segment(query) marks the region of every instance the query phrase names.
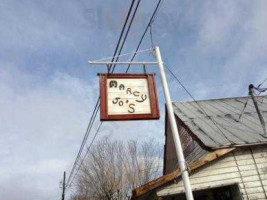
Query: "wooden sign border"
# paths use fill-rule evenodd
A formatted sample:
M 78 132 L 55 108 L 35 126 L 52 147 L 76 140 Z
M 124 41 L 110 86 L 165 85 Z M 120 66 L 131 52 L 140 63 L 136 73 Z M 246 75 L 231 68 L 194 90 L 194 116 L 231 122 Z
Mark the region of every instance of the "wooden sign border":
M 114 121 L 133 120 L 152 120 L 159 119 L 160 117 L 157 95 L 155 81 L 155 74 L 98 74 L 99 76 L 100 90 L 100 120 L 103 121 Z M 146 78 L 148 82 L 148 88 L 150 97 L 151 113 L 152 114 L 138 114 L 116 115 L 108 115 L 107 102 L 107 78 L 126 79 L 124 78 L 129 79 Z

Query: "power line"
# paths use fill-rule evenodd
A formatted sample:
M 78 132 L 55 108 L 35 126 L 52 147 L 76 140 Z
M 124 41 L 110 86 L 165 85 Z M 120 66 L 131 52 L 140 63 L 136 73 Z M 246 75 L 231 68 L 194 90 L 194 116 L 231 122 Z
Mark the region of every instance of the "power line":
M 98 99 L 94 108 L 94 110 L 89 123 L 85 134 L 80 148 L 74 163 L 71 172 L 69 176 L 68 175 L 67 186 L 68 186 L 72 175 L 73 175 L 75 168 L 82 152 L 85 144 L 89 135 L 92 125 L 95 119 L 96 115 L 99 110 L 99 107 L 100 99 L 98 96 Z M 126 26 L 131 12 L 134 4 L 135 0 L 132 0 L 132 2 L 129 10 L 125 21 L 118 41 L 115 50 L 114 55 L 112 61 L 114 61 L 114 57 L 116 56 L 119 46 L 120 43 Z M 110 67 L 108 70 L 109 73 L 110 69 Z
M 263 80 L 263 82 L 258 85 L 257 88 L 260 88 L 262 84 L 263 85 L 267 80 L 267 78 Z
M 267 88 L 260 88 L 267 80 L 267 78 L 265 79 L 256 87 L 252 86 L 254 87 L 252 88 L 258 91 L 258 94 L 256 94 L 256 93 L 253 89 L 253 93 L 256 95 L 259 95 L 264 92 L 267 91 Z M 239 116 L 239 120 L 240 120 L 242 116 L 247 105 L 248 101 L 250 97 L 248 96 L 243 108 Z M 263 95 L 262 97 L 262 102 L 260 103 L 263 103 L 264 97 Z
M 267 80 L 267 78 L 262 81 L 264 82 L 262 82 L 256 87 L 252 85 L 252 86 L 254 90 L 252 92 L 256 95 L 258 96 L 259 95 L 262 93 L 265 93 L 263 92 L 267 91 L 267 88 L 261 88 L 261 87 Z M 240 120 L 242 116 L 247 105 L 248 101 L 250 97 L 248 96 L 243 108 L 240 114 L 239 119 Z M 262 96 L 262 100 L 261 104 L 262 104 L 265 96 Z M 256 89 L 258 92 L 257 94 L 255 91 Z M 256 101 L 258 101 L 257 98 Z
M 74 163 L 70 174 L 68 178 L 67 185 L 68 187 L 73 174 L 75 170 L 77 164 L 85 145 L 91 130 L 97 114 L 99 110 L 100 106 L 100 98 L 99 96 L 92 115 L 86 132 L 79 151 Z M 132 2 L 126 18 L 125 22 L 115 49 L 114 56 L 113 54 L 112 63 L 114 60 L 120 45 L 122 37 L 124 33 L 129 18 L 132 11 L 135 0 L 132 0 Z M 119 51 L 119 56 L 120 54 L 121 52 L 127 37 L 134 18 L 137 11 L 138 5 L 139 7 L 140 0 L 139 0 L 131 20 L 125 36 L 124 37 L 123 42 Z M 112 67 L 112 65 L 108 67 L 108 72 L 109 74 Z M 113 70 L 114 72 L 115 67 L 114 65 L 112 72 Z M 116 59 L 118 60 L 119 57 Z M 100 129 L 101 125 L 99 128 Z M 87 152 L 85 155 L 86 156 Z M 78 172 L 79 168 L 77 171 Z
M 248 103 L 249 97 L 250 96 L 248 96 L 243 108 L 239 116 L 238 120 L 240 121 L 241 118 L 244 113 L 246 107 Z
M 150 36 L 152 48 L 154 47 L 153 33 L 152 29 L 152 25 L 150 25 Z
M 131 27 L 137 11 L 141 0 L 138 0 L 138 2 L 135 9 L 133 14 L 129 25 L 123 41 L 120 49 L 118 54 L 119 56 L 115 56 L 115 53 L 112 59 L 112 63 L 113 62 L 115 57 L 117 57 L 115 62 L 117 62 L 119 58 L 123 47 L 127 38 L 129 32 Z M 158 10 L 162 5 L 163 0 L 159 0 L 159 1 L 155 10 L 154 11 L 149 24 L 151 26 L 155 19 L 156 14 L 157 16 Z M 140 46 L 144 37 L 142 37 L 136 50 L 134 53 L 134 57 L 131 59 L 133 59 L 138 52 Z M 112 68 L 111 73 L 115 70 L 116 64 L 114 64 L 113 69 Z M 83 159 L 83 161 L 90 149 L 90 147 L 89 146 L 88 150 L 85 155 Z M 101 124 L 97 132 L 98 132 L 102 124 L 102 121 Z M 146 27 L 145 34 L 147 30 L 147 28 Z M 117 48 L 116 46 L 116 50 L 117 52 Z M 80 169 L 76 170 L 79 171 L 79 170 Z M 128 20 L 128 15 L 127 18 Z M 81 166 L 82 162 L 80 165 Z M 110 71 L 110 68 L 109 69 Z
M 119 39 L 116 46 L 114 54 L 112 59 L 112 63 L 114 61 L 114 57 L 116 56 L 119 46 L 121 42 L 122 37 L 124 33 L 126 26 L 127 25 L 130 14 L 132 12 L 133 6 L 135 2 L 135 0 L 132 0 L 132 2 L 130 6 L 130 9 L 129 10 L 123 26 L 122 30 L 120 34 Z M 108 72 L 110 72 L 110 70 L 112 66 L 111 65 L 108 69 Z
M 132 59 L 133 60 L 136 55 L 143 40 L 144 36 L 146 33 L 149 26 L 151 26 L 155 19 L 155 18 L 159 11 L 159 9 L 162 5 L 163 1 L 161 0 L 159 0 L 159 1 L 156 7 L 150 20 L 149 24 L 144 33 L 140 41 Z M 117 62 L 120 56 L 122 49 L 124 45 L 129 32 L 131 27 L 137 11 L 141 0 L 138 0 L 138 2 L 136 6 L 135 10 L 133 14 L 128 28 L 123 41 L 120 49 L 117 57 L 115 62 Z M 115 69 L 116 65 L 116 63 L 113 67 L 113 69 L 111 71 L 112 74 Z M 115 53 L 112 59 L 112 61 L 113 63 L 115 56 L 116 58 Z M 129 16 L 128 14 L 127 18 L 128 20 L 128 16 Z M 116 50 L 117 52 L 117 48 L 116 46 Z M 86 153 L 84 157 L 85 157 L 87 153 Z M 109 70 L 111 69 L 110 67 Z M 120 38 L 121 40 L 121 37 Z
M 223 132 L 220 128 L 218 124 L 217 124 L 215 120 L 213 120 L 211 116 L 209 116 L 202 106 L 199 104 L 189 91 L 184 85 L 172 71 L 165 63 L 166 68 L 175 79 L 182 87 L 192 99 L 201 110 L 207 117 L 207 118 L 211 120 L 212 122 L 216 127 L 229 142 L 232 143 L 232 142 Z
M 158 14 L 158 11 L 161 6 L 160 6 L 162 2 L 162 0 L 159 0 L 155 9 L 153 13 L 151 18 L 150 19 L 148 24 L 143 34 L 142 35 L 140 40 L 137 46 L 136 51 L 137 52 L 139 49 L 146 34 L 149 28 L 152 24 L 154 21 L 154 19 L 156 15 L 157 12 Z M 132 64 L 129 64 L 126 70 L 126 74 L 128 72 L 131 65 Z M 131 59 L 130 61 L 131 63 L 134 59 L 136 55 L 136 53 L 135 53 Z
M 160 1 L 160 4 L 157 8 L 157 10 L 153 18 L 153 20 L 152 20 L 150 25 L 152 25 L 157 17 L 160 10 L 165 0 L 161 0 L 163 1 Z
M 253 88 L 258 91 L 258 94 L 254 92 L 254 94 L 259 95 L 262 93 L 265 93 L 263 92 L 267 91 L 267 88 L 263 88 L 255 87 Z
M 86 152 L 82 159 L 78 168 L 76 171 L 75 175 L 73 177 L 71 183 L 70 181 L 70 185 L 72 184 L 80 169 L 83 164 L 84 161 L 86 157 L 89 152 L 91 147 L 92 147 L 93 142 L 94 142 L 96 137 L 98 134 L 103 123 L 104 122 L 100 122 L 100 123 L 94 136 L 89 146 L 88 147 Z
M 134 13 L 132 16 L 131 20 L 125 35 L 121 46 L 117 57 L 116 55 L 118 50 L 121 42 L 122 37 L 124 33 L 128 20 L 134 4 L 136 0 L 133 0 L 128 13 L 122 30 L 120 35 L 119 40 L 116 46 L 116 48 L 111 62 L 114 62 L 116 56 L 116 60 L 117 62 L 119 58 L 129 32 L 136 14 L 138 8 L 140 3 L 140 0 L 138 0 Z M 68 180 L 67 187 L 70 183 L 70 180 L 72 175 L 73 175 L 75 168 L 81 155 L 83 149 L 88 137 L 95 119 L 96 115 L 99 110 L 99 103 L 100 99 L 99 97 L 95 106 L 94 112 L 89 123 L 88 127 L 90 127 L 86 133 L 79 152 L 77 156 L 69 177 Z M 134 59 L 140 47 L 144 37 L 149 27 L 154 22 L 155 18 L 155 17 L 158 13 L 159 9 L 162 5 L 162 0 L 159 0 L 155 10 L 154 11 L 149 23 L 142 36 L 137 47 L 136 51 L 135 51 L 131 61 Z M 90 149 L 93 142 L 101 127 L 102 123 L 102 121 L 92 142 L 84 156 L 80 165 L 76 173 L 72 179 L 71 183 L 72 183 L 82 164 L 86 156 Z M 108 66 L 108 73 L 112 72 L 115 70 L 116 64 L 114 64 L 112 70 L 112 65 Z M 127 72 L 130 65 L 129 65 L 126 72 Z
M 262 82 L 256 87 L 252 85 L 254 90 L 253 91 L 254 94 L 256 95 L 260 95 L 260 94 L 265 92 L 266 90 L 267 92 L 267 88 L 261 88 L 261 87 L 267 80 L 267 78 L 262 81 L 264 82 Z M 257 94 L 255 91 L 255 90 L 259 92 Z
M 118 54 L 120 55 L 123 47 L 126 41 L 126 39 L 130 30 L 131 27 L 137 11 L 141 0 L 138 0 L 136 7 L 133 14 L 129 25 L 127 30 L 123 41 L 119 52 Z M 115 63 L 114 66 L 111 72 L 113 73 L 115 69 L 116 65 Z M 115 62 L 117 62 L 119 59 L 119 57 L 117 57 Z
M 68 177 L 66 187 L 70 186 L 69 185 L 70 180 L 75 170 L 77 164 L 79 160 L 85 145 L 91 130 L 93 126 L 93 124 L 95 120 L 97 113 L 99 109 L 100 98 L 98 98 L 96 105 L 93 112 L 89 123 L 86 131 L 81 145 L 79 151 L 77 155 L 70 174 Z
M 133 22 L 135 17 L 141 0 L 138 0 L 138 2 L 135 8 L 134 12 L 132 16 L 129 24 L 125 35 L 122 43 L 119 51 L 118 56 L 113 56 L 112 61 L 113 62 L 115 58 L 116 57 L 117 57 L 115 62 L 117 62 L 121 54 L 121 52 L 123 48 L 127 38 Z M 129 12 L 126 19 L 125 23 L 123 27 L 122 34 L 120 35 L 120 40 L 119 38 L 118 44 L 120 44 L 121 42 L 122 37 L 121 36 L 122 36 L 126 26 L 128 20 L 130 15 L 130 12 Z M 109 71 L 110 73 L 110 69 L 112 74 L 115 69 L 116 65 L 116 63 L 113 67 L 112 71 L 110 67 Z M 118 49 L 118 45 L 117 45 L 114 55 L 116 55 Z M 134 3 L 134 0 L 131 5 L 130 9 L 131 11 L 133 7 L 132 7 Z M 98 105 L 98 109 L 99 111 L 99 107 Z

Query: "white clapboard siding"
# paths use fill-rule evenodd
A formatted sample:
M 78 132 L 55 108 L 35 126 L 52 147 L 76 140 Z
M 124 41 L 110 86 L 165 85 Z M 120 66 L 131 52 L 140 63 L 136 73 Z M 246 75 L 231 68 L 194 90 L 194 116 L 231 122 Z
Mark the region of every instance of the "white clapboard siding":
M 250 148 L 238 149 L 222 158 L 210 163 L 199 169 L 190 176 L 191 185 L 193 190 L 198 190 L 229 185 L 234 184 L 238 184 L 243 199 L 254 200 L 267 199 L 267 145 L 263 146 L 259 146 Z M 157 196 L 165 196 L 172 195 L 180 193 L 184 191 L 183 184 L 179 177 L 178 183 L 172 183 L 157 190 Z

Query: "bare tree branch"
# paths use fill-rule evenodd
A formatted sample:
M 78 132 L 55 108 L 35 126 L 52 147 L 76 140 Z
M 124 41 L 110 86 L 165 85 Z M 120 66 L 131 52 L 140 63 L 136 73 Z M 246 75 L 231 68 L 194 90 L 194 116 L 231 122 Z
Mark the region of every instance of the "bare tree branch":
M 105 137 L 95 143 L 95 144 L 89 153 L 76 181 L 76 193 L 72 198 L 72 200 L 128 200 L 133 189 L 161 175 L 162 161 L 162 149 L 160 145 L 152 140 L 140 143 L 135 140 L 128 141 L 126 144 L 120 141 L 113 140 L 109 137 Z

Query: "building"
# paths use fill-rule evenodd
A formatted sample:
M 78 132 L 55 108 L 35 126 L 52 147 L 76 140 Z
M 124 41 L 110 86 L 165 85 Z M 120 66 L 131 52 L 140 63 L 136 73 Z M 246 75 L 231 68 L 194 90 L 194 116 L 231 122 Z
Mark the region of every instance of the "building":
M 174 110 L 185 157 L 190 174 L 190 179 L 195 200 L 236 200 L 247 199 L 252 200 L 267 199 L 267 136 L 264 132 L 252 100 L 248 97 L 239 97 L 237 98 L 231 98 L 197 101 L 199 102 L 181 102 L 173 103 Z M 140 187 L 133 190 L 132 200 L 182 200 L 186 199 L 180 170 L 178 168 L 174 145 L 168 119 L 166 118 L 165 137 L 166 135 L 164 158 L 164 171 L 163 176 Z M 263 97 L 256 97 L 260 109 L 266 124 L 267 120 L 267 99 Z M 240 115 L 248 98 L 248 103 L 240 119 Z

